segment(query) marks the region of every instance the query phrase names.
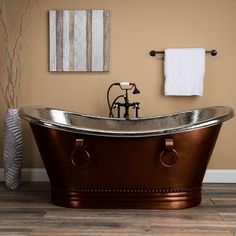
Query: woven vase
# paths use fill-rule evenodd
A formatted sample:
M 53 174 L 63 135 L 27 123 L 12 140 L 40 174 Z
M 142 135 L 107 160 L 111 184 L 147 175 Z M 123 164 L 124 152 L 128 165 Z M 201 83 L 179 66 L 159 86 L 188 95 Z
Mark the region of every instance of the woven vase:
M 18 109 L 8 109 L 6 112 L 5 118 L 4 137 L 4 142 L 3 159 L 4 169 L 5 183 L 7 188 L 13 190 L 17 189 L 19 187 L 21 179 L 22 156 L 22 134 L 21 123 L 20 119 L 18 115 Z

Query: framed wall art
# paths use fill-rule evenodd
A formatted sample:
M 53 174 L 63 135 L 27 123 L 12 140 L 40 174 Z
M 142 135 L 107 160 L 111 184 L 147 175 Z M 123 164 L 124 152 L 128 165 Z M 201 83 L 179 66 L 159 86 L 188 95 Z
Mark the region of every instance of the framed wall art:
M 49 17 L 49 70 L 52 71 L 65 71 L 84 72 L 109 71 L 110 65 L 110 39 L 109 35 L 110 15 L 109 10 L 49 10 Z

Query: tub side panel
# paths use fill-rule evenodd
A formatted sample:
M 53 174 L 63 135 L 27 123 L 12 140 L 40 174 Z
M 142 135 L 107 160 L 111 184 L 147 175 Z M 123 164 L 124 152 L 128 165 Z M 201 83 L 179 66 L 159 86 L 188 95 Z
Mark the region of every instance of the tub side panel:
M 200 186 L 206 170 L 207 165 L 216 141 L 221 126 L 219 126 L 166 136 L 143 138 L 123 138 L 101 137 L 82 135 L 42 127 L 35 125 L 31 125 L 41 154 L 50 179 L 53 184 L 60 185 L 66 187 L 95 188 L 116 188 L 120 189 L 133 188 L 145 188 L 149 189 L 162 188 L 178 188 Z M 160 162 L 160 155 L 164 148 L 164 139 L 173 139 L 174 148 L 178 154 L 177 164 L 170 168 L 164 167 Z M 90 156 L 90 161 L 87 165 L 74 166 L 71 160 L 71 155 L 75 148 L 75 143 L 76 139 L 84 140 L 85 148 Z
M 162 136 L 139 138 L 129 138 L 99 137 L 79 134 L 46 128 L 31 124 L 34 135 L 51 183 L 54 202 L 59 205 L 74 207 L 92 207 L 99 206 L 103 207 L 110 202 L 112 207 L 118 206 L 131 207 L 136 208 L 138 203 L 143 209 L 150 205 L 155 208 L 183 208 L 199 204 L 200 200 L 200 190 L 203 178 L 220 129 L 220 125 L 188 132 L 175 134 L 166 136 Z M 162 165 L 160 159 L 160 155 L 165 148 L 165 139 L 173 140 L 173 146 L 178 156 L 176 164 L 169 168 Z M 84 164 L 80 159 L 85 155 L 80 152 L 75 152 L 76 144 L 76 140 L 83 140 L 83 148 L 89 155 L 89 161 Z M 71 161 L 72 153 L 78 153 L 73 156 L 73 161 Z
M 209 161 L 217 139 L 221 126 L 221 125 L 214 126 L 189 132 L 180 133 L 169 136 L 174 139 L 174 146 L 179 156 L 177 165 L 173 169 L 172 167 L 173 172 L 171 174 L 172 176 L 169 181 L 171 182 L 173 178 L 175 182 L 168 183 L 174 187 L 186 187 L 201 186 L 206 170 Z

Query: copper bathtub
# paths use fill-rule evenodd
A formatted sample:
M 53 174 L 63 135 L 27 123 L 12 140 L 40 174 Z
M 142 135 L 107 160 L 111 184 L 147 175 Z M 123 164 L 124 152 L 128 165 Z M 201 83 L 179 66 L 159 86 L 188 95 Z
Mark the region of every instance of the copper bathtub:
M 204 175 L 222 124 L 225 121 L 233 117 L 234 113 L 232 108 L 223 106 L 215 106 L 160 116 L 143 118 L 119 119 L 92 116 L 56 109 L 40 107 L 21 107 L 20 116 L 29 121 L 37 144 L 50 180 L 51 188 L 51 199 L 54 204 L 65 207 L 80 208 L 142 208 L 165 209 L 179 209 L 193 207 L 199 205 L 201 201 L 201 187 Z

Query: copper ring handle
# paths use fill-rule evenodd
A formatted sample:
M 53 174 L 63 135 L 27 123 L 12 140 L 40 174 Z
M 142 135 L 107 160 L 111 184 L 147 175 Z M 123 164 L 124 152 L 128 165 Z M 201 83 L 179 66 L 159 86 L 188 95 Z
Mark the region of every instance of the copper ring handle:
M 174 148 L 174 143 L 173 139 L 165 139 L 165 148 L 160 154 L 159 158 L 161 165 L 167 168 L 169 168 L 173 167 L 177 164 L 178 156 L 179 156 L 177 152 Z
M 75 144 L 74 150 L 72 151 L 70 160 L 73 166 L 75 167 L 79 167 L 87 165 L 90 161 L 90 155 L 88 151 L 86 149 L 84 144 L 84 140 L 82 139 L 76 139 Z
M 164 167 L 169 168 L 174 167 L 177 163 L 178 158 L 178 154 L 174 148 L 172 151 L 169 151 L 163 150 L 160 155 L 160 162 Z

